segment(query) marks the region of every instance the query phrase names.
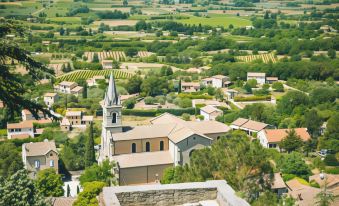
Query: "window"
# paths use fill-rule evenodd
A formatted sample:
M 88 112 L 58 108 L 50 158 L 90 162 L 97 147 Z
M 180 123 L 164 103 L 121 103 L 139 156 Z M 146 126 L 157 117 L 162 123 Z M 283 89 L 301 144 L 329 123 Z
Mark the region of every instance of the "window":
M 50 160 L 50 167 L 54 167 L 54 160 Z
M 146 152 L 150 152 L 150 142 L 146 142 Z
M 164 141 L 160 141 L 160 151 L 163 151 L 164 149 Z
M 50 156 L 53 156 L 53 153 L 50 153 Z
M 112 123 L 116 123 L 117 121 L 117 113 L 113 113 L 112 118 Z
M 40 161 L 39 160 L 35 160 L 35 168 L 40 168 Z
M 136 143 L 132 143 L 132 153 L 136 153 Z

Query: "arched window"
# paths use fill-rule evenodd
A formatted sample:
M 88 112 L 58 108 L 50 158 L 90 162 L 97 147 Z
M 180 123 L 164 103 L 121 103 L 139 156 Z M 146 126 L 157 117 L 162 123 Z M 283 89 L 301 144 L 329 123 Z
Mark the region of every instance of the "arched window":
M 113 113 L 112 116 L 112 123 L 116 123 L 117 121 L 117 113 Z
M 189 157 L 191 157 L 193 153 L 195 150 L 196 149 L 192 149 L 189 153 Z
M 132 153 L 136 153 L 136 143 L 132 143 Z
M 146 152 L 150 152 L 150 142 L 146 142 Z
M 163 151 L 164 149 L 164 141 L 160 141 L 160 151 Z

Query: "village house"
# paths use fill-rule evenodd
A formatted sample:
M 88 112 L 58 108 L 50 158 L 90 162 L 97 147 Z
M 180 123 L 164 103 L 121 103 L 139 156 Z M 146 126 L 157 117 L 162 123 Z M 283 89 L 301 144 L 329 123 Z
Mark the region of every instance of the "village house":
M 274 82 L 278 82 L 279 81 L 278 77 L 266 77 L 266 83 L 269 84 L 273 84 Z
M 93 121 L 93 116 L 84 115 L 82 111 L 66 111 L 66 115 L 65 116 L 62 120 L 60 124 L 62 130 L 65 131 L 69 131 L 73 129 L 74 128 L 86 129 L 86 127 L 90 125 Z
M 210 105 L 206 105 L 208 106 L 205 106 L 201 108 L 200 109 L 200 116 L 201 114 L 204 118 L 204 120 L 215 120 L 217 116 L 219 116 L 223 115 L 223 111 L 219 109 L 216 107 Z
M 122 107 L 120 98 L 117 92 L 112 74 L 109 81 L 109 86 L 102 103 L 103 113 L 102 135 L 100 151 L 99 162 L 108 159 L 117 163 L 117 167 L 115 169 L 115 173 L 118 178 L 119 185 L 124 185 L 148 183 L 153 183 L 159 181 L 164 169 L 168 167 L 189 163 L 189 159 L 193 151 L 199 149 L 210 146 L 212 142 L 229 132 L 230 128 L 226 125 L 219 122 L 213 121 L 196 122 L 192 121 L 185 121 L 171 114 L 165 113 L 150 120 L 150 125 L 137 126 L 131 127 L 122 125 Z
M 103 60 L 101 62 L 103 70 L 104 69 L 113 69 L 113 60 Z
M 228 76 L 220 75 L 216 75 L 214 76 L 202 79 L 202 84 L 206 86 L 211 86 L 215 88 L 219 88 L 228 87 L 231 83 L 230 78 Z
M 58 173 L 58 160 L 59 162 L 58 152 L 54 141 L 50 141 L 46 140 L 44 142 L 26 143 L 25 142 L 22 146 L 22 158 L 25 169 L 28 171 L 31 178 L 35 178 L 38 172 L 42 170 L 50 168 L 54 168 L 57 173 Z
M 198 82 L 181 82 L 181 91 L 184 92 L 195 92 L 200 91 L 200 83 Z
M 249 119 L 242 118 L 238 118 L 238 119 L 231 123 L 230 127 L 235 130 L 240 130 L 245 131 L 248 135 L 252 135 L 256 134 L 269 126 L 268 124 L 251 120 Z
M 261 143 L 263 147 L 268 148 L 275 148 L 278 150 L 280 150 L 278 144 L 288 135 L 289 129 L 266 129 L 261 131 L 260 131 L 257 136 Z M 310 139 L 311 138 L 308 132 L 307 133 L 307 128 L 296 128 L 294 129 L 297 135 L 304 141 L 306 141 Z
M 226 93 L 227 100 L 233 100 L 235 96 L 236 96 L 240 93 L 236 90 L 232 89 L 224 88 L 223 91 L 225 95 Z
M 266 83 L 266 75 L 265 73 L 253 72 L 248 72 L 247 75 L 247 81 L 251 79 L 255 79 L 259 85 L 260 83 L 261 85 Z
M 46 93 L 44 96 L 44 102 L 47 106 L 49 109 L 57 100 L 58 102 L 59 96 L 57 93 Z
M 62 81 L 62 82 L 54 86 L 54 91 L 66 94 L 75 94 L 73 95 L 77 96 L 82 93 L 84 87 L 78 86 L 79 85 L 75 82 Z
M 31 121 L 22 121 L 24 122 L 16 123 L 7 123 L 7 138 L 10 139 L 22 139 L 30 137 L 34 137 L 34 131 L 33 122 Z
M 298 179 L 294 179 L 287 181 L 286 184 L 288 187 L 288 195 L 293 197 L 296 201 L 296 205 L 301 206 L 307 206 L 314 205 L 315 199 L 316 199 L 316 195 L 321 192 L 321 189 L 313 187 L 303 184 L 298 181 Z
M 105 80 L 105 77 L 100 75 L 98 76 L 94 76 L 91 78 L 87 80 L 86 81 L 86 82 L 89 87 L 96 86 L 98 85 L 97 80 Z
M 22 119 L 23 121 L 32 120 L 36 120 L 37 118 L 35 118 L 33 114 L 28 110 L 27 109 L 23 109 L 22 112 Z M 38 119 L 45 119 L 45 114 L 44 116 L 43 112 L 39 111 L 38 113 Z

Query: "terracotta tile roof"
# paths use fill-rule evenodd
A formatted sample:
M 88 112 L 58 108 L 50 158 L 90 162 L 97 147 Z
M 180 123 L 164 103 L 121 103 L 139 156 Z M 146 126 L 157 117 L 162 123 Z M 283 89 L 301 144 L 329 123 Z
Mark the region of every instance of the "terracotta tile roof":
M 215 75 L 211 77 L 211 78 L 223 80 L 224 79 L 229 79 L 229 77 L 228 76 L 220 75 Z
M 339 175 L 331 174 L 326 174 L 327 189 L 328 188 L 337 187 L 339 190 Z M 315 180 L 313 181 L 315 181 L 322 187 L 323 187 L 325 183 L 325 179 L 323 180 L 321 179 L 319 174 L 317 174 L 309 177 L 309 181 Z
M 76 82 L 62 81 L 63 82 L 59 83 L 59 85 L 66 86 L 70 86 L 77 85 L 77 83 Z
M 263 77 L 267 76 L 266 75 L 266 73 L 254 72 L 248 72 L 247 75 L 248 76 Z
M 321 189 L 312 187 L 305 185 L 301 184 L 297 179 L 294 179 L 287 182 L 286 183 L 290 190 L 289 190 L 288 194 L 290 195 L 297 200 L 297 204 L 300 206 L 307 206 L 314 205 L 316 196 L 320 191 L 321 193 Z
M 173 164 L 173 160 L 169 151 L 158 151 L 156 152 L 149 152 L 135 153 L 119 155 L 113 156 L 112 159 L 119 163 L 120 168 L 124 168 L 139 167 L 145 166 L 156 165 Z
M 24 147 L 26 151 L 26 156 L 37 156 L 44 155 L 50 151 L 52 150 L 56 152 L 57 152 L 56 146 L 54 141 L 48 141 L 50 142 L 45 141 L 47 142 L 40 142 L 30 143 L 26 143 L 23 145 L 23 149 Z
M 25 139 L 30 137 L 30 135 L 28 134 L 13 134 L 15 135 L 11 135 L 11 139 Z
M 280 142 L 281 140 L 287 136 L 289 129 L 265 129 L 264 132 L 266 137 L 269 143 L 270 142 Z M 306 141 L 310 139 L 311 138 L 308 132 L 307 133 L 307 128 L 295 128 L 296 134 L 304 141 Z
M 243 118 L 239 118 L 237 119 L 233 122 L 230 124 L 236 126 L 241 126 L 247 122 L 248 121 L 250 120 Z
M 266 77 L 266 80 L 277 81 L 278 79 L 278 77 Z
M 77 86 L 75 87 L 70 91 L 74 92 L 78 92 L 82 90 L 84 88 L 80 86 Z
M 200 83 L 198 82 L 183 82 L 182 81 L 181 86 L 187 86 L 196 87 L 200 87 Z
M 66 115 L 64 116 L 81 116 L 82 112 L 80 111 L 66 111 Z
M 209 114 L 215 112 L 223 112 L 221 110 L 213 106 L 209 105 L 205 106 L 201 108 L 200 109 L 200 110 L 205 112 Z
M 45 93 L 44 96 L 47 97 L 53 97 L 57 96 L 57 93 Z
M 251 120 L 248 121 L 240 127 L 244 128 L 257 131 L 260 131 L 269 125 L 265 123 L 264 123 Z
M 286 188 L 285 182 L 283 180 L 280 174 L 281 173 L 275 173 L 274 176 L 274 183 L 273 181 L 272 189 Z
M 73 202 L 77 199 L 76 198 L 70 197 L 53 197 L 51 201 L 52 202 L 52 206 L 72 206 Z
M 25 128 L 33 128 L 33 124 L 32 121 L 23 121 L 19 123 L 8 123 L 7 125 L 7 129 L 15 129 L 22 128 L 20 129 Z

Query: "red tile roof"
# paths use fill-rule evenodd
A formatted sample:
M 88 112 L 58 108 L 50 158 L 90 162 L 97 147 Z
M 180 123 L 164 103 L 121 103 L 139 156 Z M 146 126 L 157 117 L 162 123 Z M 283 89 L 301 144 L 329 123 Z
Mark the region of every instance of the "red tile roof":
M 284 138 L 286 137 L 289 131 L 289 129 L 265 129 L 266 139 L 267 137 L 268 142 L 279 142 Z M 297 135 L 304 141 L 306 141 L 310 139 L 311 138 L 308 132 L 307 133 L 307 128 L 296 128 L 294 129 Z

